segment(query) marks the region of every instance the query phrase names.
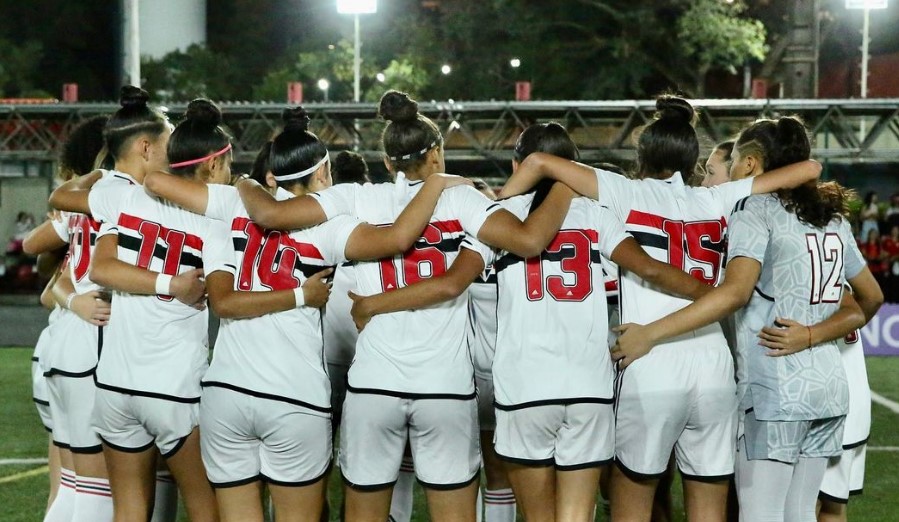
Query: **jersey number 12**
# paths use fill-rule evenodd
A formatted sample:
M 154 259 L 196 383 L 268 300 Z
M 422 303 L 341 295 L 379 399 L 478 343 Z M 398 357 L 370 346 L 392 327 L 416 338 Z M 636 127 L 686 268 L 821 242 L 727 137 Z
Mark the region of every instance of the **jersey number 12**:
M 838 234 L 830 233 L 825 233 L 822 238 L 817 234 L 806 234 L 807 251 L 810 257 L 811 279 L 810 304 L 831 303 L 839 302 L 842 294 L 842 286 L 841 277 L 843 273 L 843 244 Z

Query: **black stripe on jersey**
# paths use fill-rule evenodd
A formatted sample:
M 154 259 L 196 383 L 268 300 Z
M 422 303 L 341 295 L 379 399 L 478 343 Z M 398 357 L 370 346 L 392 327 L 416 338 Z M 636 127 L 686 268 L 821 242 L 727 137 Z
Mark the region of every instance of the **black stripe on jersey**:
M 459 400 L 472 400 L 476 398 L 476 391 L 468 394 L 434 393 L 413 393 L 401 392 L 390 390 L 363 388 L 356 388 L 347 383 L 347 391 L 359 394 L 369 394 L 382 395 L 405 399 L 436 399 Z
M 96 366 L 88 370 L 80 372 L 72 372 L 56 368 L 52 368 L 49 370 L 43 373 L 44 377 L 52 377 L 57 375 L 70 378 L 79 378 L 90 377 L 95 374 Z
M 500 207 L 501 206 L 497 203 L 492 203 L 494 204 L 489 205 L 485 212 L 489 212 L 496 208 Z
M 542 252 L 540 256 L 540 260 L 545 260 L 551 262 L 560 262 L 574 257 L 575 251 L 574 247 L 566 246 L 555 252 Z M 511 253 L 507 253 L 494 263 L 494 275 L 499 272 L 508 268 L 516 264 L 524 261 L 524 258 Z M 591 260 L 591 264 L 601 264 L 601 255 L 599 251 L 591 248 L 590 252 Z
M 49 407 L 49 401 L 41 400 L 43 399 L 34 398 L 32 399 L 34 403 Z
M 297 255 L 295 264 L 294 271 L 299 271 L 307 278 L 319 272 L 328 268 L 333 268 L 333 266 L 324 264 L 319 265 L 315 264 L 304 263 L 299 253 L 295 251 Z M 232 240 L 235 250 L 243 256 L 248 242 L 246 238 L 233 237 Z M 273 265 L 279 265 L 284 250 L 279 250 L 276 254 L 272 262 Z
M 448 238 L 443 238 L 440 242 L 435 244 L 429 243 L 420 237 L 414 244 L 412 248 L 435 248 L 444 253 L 449 253 L 458 252 L 461 244 L 465 236 L 458 236 L 460 237 Z
M 139 254 L 142 241 L 142 239 L 122 234 L 118 234 L 118 245 Z M 183 251 L 180 258 L 179 263 L 183 266 L 189 266 L 193 268 L 202 268 L 202 259 L 198 256 L 189 252 Z M 167 248 L 157 243 L 154 248 L 153 257 L 163 261 L 166 259 Z
M 823 492 L 824 491 L 819 491 L 818 498 L 822 500 L 829 501 L 833 503 L 842 504 L 848 504 L 849 499 L 847 498 L 836 497 Z M 854 494 L 860 494 L 862 490 L 857 490 L 857 493 L 849 492 L 850 496 Z
M 324 407 L 311 404 L 306 402 L 277 395 L 260 392 L 237 386 L 227 383 L 216 381 L 201 381 L 201 387 L 219 387 L 254 397 L 282 402 L 320 412 L 325 413 L 332 413 L 332 407 Z
M 774 298 L 764 293 L 756 286 L 754 289 L 757 294 L 761 297 L 771 302 L 775 302 Z
M 843 450 L 849 450 L 854 449 L 863 445 L 867 444 L 869 439 L 867 436 L 866 438 L 860 441 L 849 444 L 843 446 Z
M 113 177 L 123 180 L 129 183 L 129 185 L 133 185 L 136 184 L 132 180 L 128 178 L 117 174 L 113 174 L 112 178 Z
M 749 196 L 746 197 L 741 199 L 735 204 L 731 214 L 733 214 L 739 211 L 745 210 L 745 206 Z
M 190 398 L 181 397 L 158 393 L 124 388 L 106 384 L 99 382 L 96 377 L 94 379 L 97 387 L 103 389 L 121 394 L 139 396 L 171 401 L 173 402 L 190 404 L 200 402 L 200 397 Z
M 579 397 L 577 398 L 551 399 L 534 401 L 510 405 L 504 405 L 494 401 L 495 408 L 504 411 L 513 411 L 532 407 L 536 407 L 550 405 L 566 405 L 587 403 L 596 404 L 613 404 L 614 398 Z
M 31 358 L 32 363 L 33 362 L 39 362 L 39 357 L 33 356 Z
M 667 251 L 668 249 L 668 239 L 667 237 L 645 232 L 630 230 L 628 231 L 641 247 L 649 247 L 656 248 Z

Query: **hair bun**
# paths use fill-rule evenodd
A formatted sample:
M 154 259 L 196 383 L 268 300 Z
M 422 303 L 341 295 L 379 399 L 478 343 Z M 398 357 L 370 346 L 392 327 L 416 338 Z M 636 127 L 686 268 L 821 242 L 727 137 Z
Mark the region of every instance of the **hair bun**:
M 656 99 L 656 105 L 659 119 L 665 119 L 676 120 L 691 124 L 694 118 L 695 112 L 691 104 L 686 100 L 677 96 L 667 95 L 662 95 Z
M 389 90 L 381 98 L 379 106 L 379 114 L 383 119 L 393 122 L 399 122 L 414 121 L 418 115 L 418 104 L 405 93 L 393 90 Z
M 222 113 L 218 106 L 209 100 L 200 98 L 191 101 L 188 105 L 185 115 L 185 119 L 195 125 L 200 125 L 214 128 L 222 123 Z
M 282 113 L 282 120 L 285 125 L 285 130 L 298 131 L 302 132 L 308 130 L 308 127 L 311 120 L 306 110 L 301 106 L 286 108 Z
M 120 104 L 123 108 L 138 107 L 146 107 L 150 97 L 148 92 L 136 86 L 126 85 L 121 88 L 120 93 Z

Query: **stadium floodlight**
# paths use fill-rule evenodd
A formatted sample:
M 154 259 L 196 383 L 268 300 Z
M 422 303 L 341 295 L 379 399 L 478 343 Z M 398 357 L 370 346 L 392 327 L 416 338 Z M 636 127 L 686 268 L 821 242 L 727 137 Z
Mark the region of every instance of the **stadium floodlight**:
M 521 66 L 521 60 L 518 58 L 512 58 L 510 61 L 510 66 L 513 68 L 517 68 Z
M 860 92 L 861 98 L 867 98 L 867 86 L 868 68 L 869 52 L 868 48 L 869 44 L 870 18 L 870 10 L 875 9 L 884 9 L 888 7 L 888 0 L 846 0 L 846 9 L 862 9 L 864 12 L 862 34 L 862 44 L 861 51 L 862 55 L 861 66 Z
M 317 85 L 319 89 L 323 91 L 324 95 L 324 101 L 328 103 L 328 95 L 330 83 L 327 79 L 323 78 L 318 80 Z
M 337 10 L 339 14 L 349 14 L 354 15 L 354 102 L 360 102 L 360 96 L 361 42 L 360 31 L 360 25 L 359 14 L 373 14 L 377 12 L 377 0 L 337 0 Z
M 447 64 L 445 64 L 441 66 L 441 73 L 445 75 L 449 75 L 452 71 L 452 67 Z
M 846 0 L 846 9 L 884 9 L 888 7 L 888 0 Z
M 382 72 L 380 72 L 376 74 L 376 78 L 380 83 L 384 83 L 386 80 L 386 75 Z

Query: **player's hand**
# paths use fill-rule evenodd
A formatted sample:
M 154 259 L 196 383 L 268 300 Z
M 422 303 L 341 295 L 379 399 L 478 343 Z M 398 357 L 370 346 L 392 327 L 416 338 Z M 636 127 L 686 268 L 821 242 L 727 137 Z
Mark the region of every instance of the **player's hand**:
M 779 318 L 775 318 L 775 326 L 765 326 L 758 334 L 760 345 L 769 348 L 767 355 L 774 357 L 779 357 L 788 355 L 799 352 L 808 348 L 809 338 L 809 331 L 807 326 L 789 319 Z
M 104 299 L 102 294 L 98 291 L 92 291 L 87 293 L 78 295 L 72 299 L 68 308 L 83 320 L 97 326 L 104 326 L 108 324 L 111 307 L 109 299 Z
M 434 174 L 428 179 L 434 178 L 443 183 L 444 190 L 455 186 L 462 185 L 474 186 L 473 182 L 469 179 L 461 176 L 439 173 L 438 174 Z
M 329 268 L 318 272 L 306 280 L 302 286 L 305 302 L 304 306 L 315 308 L 321 308 L 325 306 L 329 298 L 331 290 L 332 283 L 324 278 L 333 273 L 333 268 Z
M 650 352 L 654 344 L 646 333 L 646 326 L 632 323 L 626 323 L 612 329 L 619 335 L 611 352 L 612 360 L 616 361 L 617 369 L 622 370 L 637 360 Z
M 358 332 L 362 331 L 372 318 L 372 315 L 368 309 L 367 304 L 367 299 L 354 293 L 349 290 L 348 295 L 353 302 L 351 310 L 351 315 L 356 326 Z
M 173 297 L 185 304 L 192 306 L 198 309 L 205 309 L 205 301 L 206 293 L 205 282 L 202 269 L 194 269 L 173 277 L 170 284 L 170 288 Z

